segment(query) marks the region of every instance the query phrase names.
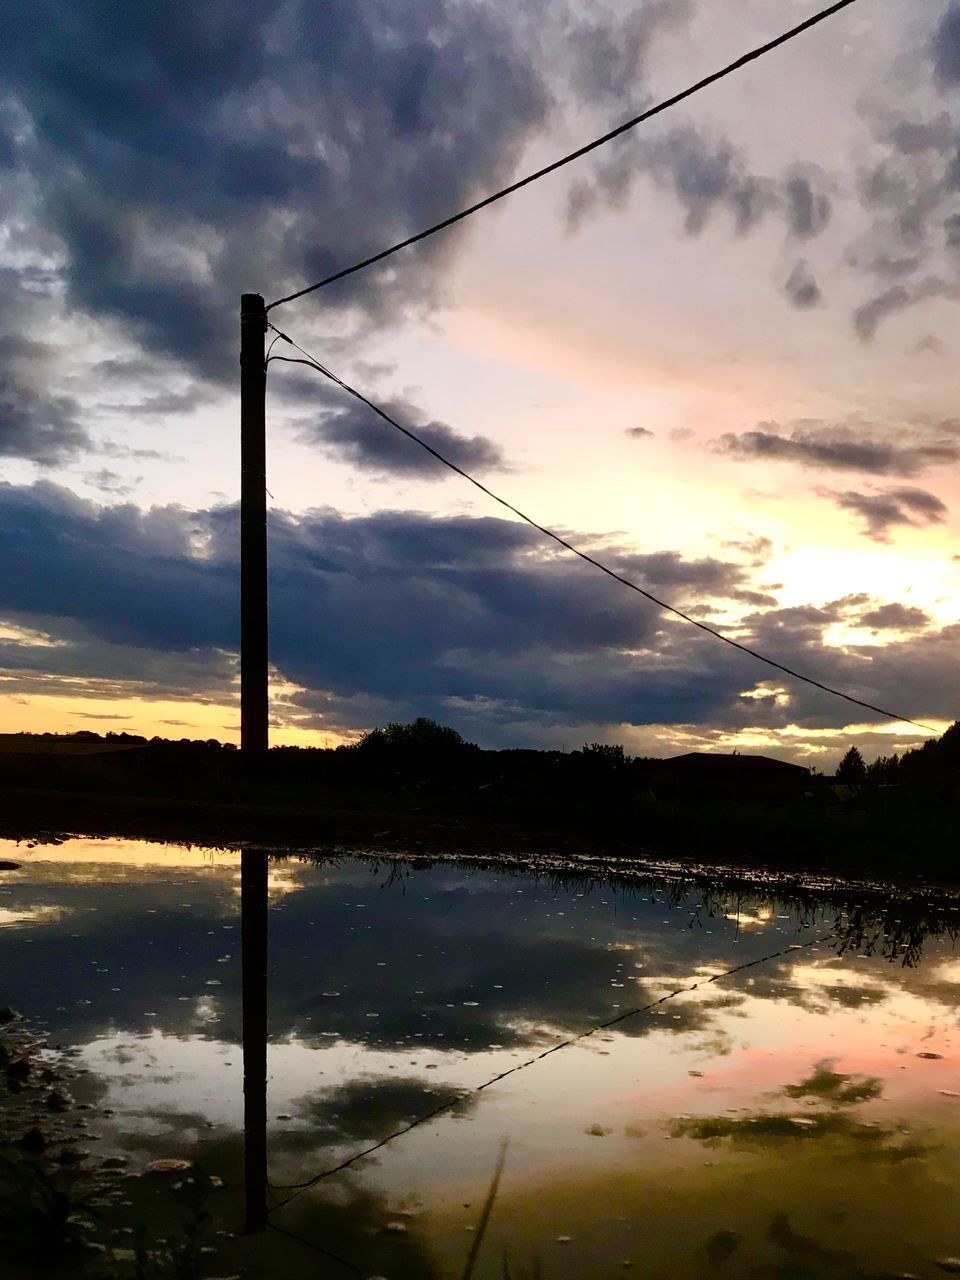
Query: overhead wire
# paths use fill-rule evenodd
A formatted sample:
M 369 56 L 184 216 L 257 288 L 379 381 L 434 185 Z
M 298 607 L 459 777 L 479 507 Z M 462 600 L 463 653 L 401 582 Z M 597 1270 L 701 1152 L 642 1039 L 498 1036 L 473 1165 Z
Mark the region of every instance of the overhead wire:
M 742 55 L 732 62 L 677 93 L 634 116 L 602 135 L 463 209 L 377 253 L 371 255 L 316 282 L 269 303 L 266 311 L 295 300 L 378 263 L 398 252 L 440 232 L 599 148 L 792 40 L 853 4 L 856 0 L 837 1 L 787 31 Z
M 284 341 L 300 352 L 305 359 L 277 356 L 269 356 L 269 362 L 278 361 L 306 365 L 314 369 L 368 408 L 385 422 L 425 450 L 439 462 L 469 482 L 487 496 L 539 532 L 596 569 L 661 608 L 727 645 L 788 676 L 859 707 L 894 721 L 912 725 L 929 732 L 937 732 L 932 727 L 828 685 L 762 653 L 661 599 L 575 545 L 556 531 L 538 522 L 441 453 L 416 433 L 400 423 L 382 408 L 327 368 L 309 352 L 268 321 L 268 327 Z

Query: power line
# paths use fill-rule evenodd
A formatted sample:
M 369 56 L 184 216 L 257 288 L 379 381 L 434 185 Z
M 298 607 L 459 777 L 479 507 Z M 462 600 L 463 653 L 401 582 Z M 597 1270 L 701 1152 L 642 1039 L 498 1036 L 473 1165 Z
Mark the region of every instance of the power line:
M 484 1092 L 488 1088 L 560 1051 L 586 1040 L 603 1030 L 608 1030 L 641 1014 L 648 1013 L 682 995 L 688 994 L 757 966 L 800 950 L 833 940 L 838 933 L 834 930 L 827 934 L 815 937 L 803 943 L 791 944 L 767 955 L 744 962 L 721 973 L 669 992 L 645 1005 L 628 1010 L 559 1042 L 434 1108 L 404 1125 L 376 1142 L 302 1182 L 290 1184 L 268 1184 L 273 1191 L 291 1191 L 290 1195 L 270 1210 L 269 1216 L 278 1212 L 304 1192 L 331 1176 L 343 1171 L 412 1130 L 461 1104 L 465 1098 Z
M 351 1261 L 327 1249 L 320 1244 L 287 1228 L 281 1227 L 271 1221 L 268 1213 L 267 1226 L 274 1231 L 285 1236 L 318 1253 L 355 1274 L 361 1277 L 367 1276 L 367 1268 L 362 1268 Z
M 596 569 L 655 604 L 722 642 L 791 677 L 888 719 L 912 725 L 930 732 L 936 732 L 932 727 L 860 699 L 823 683 L 767 656 L 662 600 L 576 546 L 553 530 L 539 523 L 442 454 L 414 432 L 401 424 L 380 407 L 328 369 L 287 335 L 268 322 L 268 326 L 282 339 L 302 353 L 306 360 L 272 355 L 269 360 L 308 365 L 320 373 L 368 408 L 383 420 L 429 453 L 437 460 L 539 532 Z
M 694 84 L 622 123 L 603 135 L 437 223 L 383 250 L 308 286 L 268 304 L 267 311 L 313 292 L 384 260 L 395 253 L 443 230 L 602 146 L 781 46 L 852 4 L 856 0 L 837 0 L 833 4 L 777 37 L 746 53 L 720 70 L 714 72 Z

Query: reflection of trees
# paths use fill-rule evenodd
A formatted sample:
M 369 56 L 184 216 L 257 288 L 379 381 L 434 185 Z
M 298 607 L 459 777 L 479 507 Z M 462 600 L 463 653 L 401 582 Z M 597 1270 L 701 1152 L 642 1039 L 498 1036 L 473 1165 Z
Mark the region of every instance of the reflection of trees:
M 653 868 L 633 862 L 527 854 L 505 857 L 369 856 L 365 859 L 384 889 L 403 889 L 417 871 L 445 866 L 463 873 L 493 872 L 527 878 L 563 893 L 575 888 L 586 897 L 599 891 L 615 895 L 625 906 L 652 898 L 669 909 L 687 913 L 687 928 L 704 928 L 709 921 L 726 918 L 789 917 L 799 932 L 817 928 L 831 936 L 838 955 L 851 952 L 884 958 L 910 968 L 920 963 L 925 939 L 945 937 L 955 943 L 960 937 L 960 899 L 944 891 L 909 890 L 888 886 L 824 881 L 811 883 L 770 875 L 658 866 Z M 324 851 L 292 853 L 276 852 L 270 856 L 280 861 L 290 858 L 325 866 L 354 862 L 358 855 Z
M 817 1140 L 836 1144 L 852 1159 L 898 1164 L 924 1156 L 927 1148 L 915 1140 L 905 1140 L 906 1130 L 860 1119 L 858 1108 L 882 1097 L 882 1081 L 875 1077 L 837 1072 L 825 1062 L 817 1064 L 810 1076 L 796 1083 L 785 1085 L 780 1091 L 782 1098 L 805 1104 L 803 1111 L 759 1110 L 751 1113 L 681 1116 L 671 1121 L 667 1129 L 672 1138 L 691 1138 L 708 1147 L 718 1147 L 726 1144 L 750 1150 L 808 1147 Z
M 272 1140 L 272 1148 L 295 1154 L 314 1147 L 378 1140 L 393 1130 L 409 1126 L 422 1115 L 442 1109 L 449 1115 L 462 1116 L 477 1104 L 478 1096 L 450 1085 L 431 1086 L 419 1077 L 371 1077 L 367 1076 L 298 1099 L 293 1103 L 306 1126 L 275 1134 Z

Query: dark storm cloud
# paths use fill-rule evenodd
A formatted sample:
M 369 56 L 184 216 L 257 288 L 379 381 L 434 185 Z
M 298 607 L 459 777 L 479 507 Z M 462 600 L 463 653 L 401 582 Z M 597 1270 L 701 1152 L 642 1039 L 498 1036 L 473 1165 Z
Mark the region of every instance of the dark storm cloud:
M 124 5 L 46 0 L 11 0 L 5 11 L 5 86 L 26 128 L 7 138 L 17 165 L 39 192 L 34 234 L 57 238 L 70 300 L 89 312 L 121 319 L 152 349 L 224 378 L 233 374 L 235 318 L 225 300 L 257 287 L 276 296 L 426 225 L 509 175 L 529 131 L 542 120 L 548 100 L 540 78 L 518 45 L 515 31 L 495 8 L 428 0 L 399 10 L 385 0 L 267 0 L 251 9 L 235 0 L 172 7 L 160 0 Z M 458 237 L 448 235 L 414 256 L 339 287 L 326 306 L 388 313 L 422 302 L 434 285 L 430 264 L 449 254 Z
M 528 527 L 497 518 L 433 517 L 395 511 L 349 519 L 321 509 L 296 519 L 280 511 L 271 514 L 271 655 L 281 674 L 304 690 L 287 700 L 303 723 L 344 730 L 420 714 L 434 715 L 490 743 L 513 741 L 515 733 L 593 724 L 705 724 L 726 728 L 794 723 L 843 725 L 852 713 L 822 693 L 791 685 L 789 705 L 742 696 L 769 675 L 764 667 L 657 610 L 575 560 L 556 553 Z M 0 487 L 0 538 L 7 572 L 0 576 L 0 616 L 55 640 L 0 640 L 0 656 L 10 693 L 52 692 L 123 697 L 135 692 L 222 702 L 235 697 L 238 597 L 236 508 L 191 512 L 178 508 L 96 507 L 48 484 L 28 488 Z M 904 643 L 862 654 L 823 647 L 826 630 L 865 604 L 862 600 L 821 608 L 778 609 L 752 587 L 743 565 L 717 560 L 687 560 L 673 552 L 638 555 L 608 546 L 601 557 L 665 599 L 698 609 L 710 600 L 737 600 L 755 609 L 739 625 L 738 639 L 871 702 L 905 704 L 906 714 L 935 715 L 943 710 L 944 692 L 960 683 L 956 640 L 945 631 L 918 636 L 910 653 Z M 916 491 L 909 491 L 911 519 L 924 513 Z
M 437 459 L 381 419 L 365 406 L 352 401 L 345 405 L 341 402 L 321 415 L 320 420 L 301 429 L 298 438 L 317 447 L 334 460 L 348 462 L 373 471 L 441 480 L 448 478 L 450 473 Z M 491 441 L 483 436 L 465 437 L 439 421 L 424 420 L 424 415 L 406 398 L 391 398 L 380 402 L 384 411 L 455 465 L 470 470 L 504 469 L 505 463 L 502 451 Z
M 891 708 L 913 718 L 954 720 L 957 713 L 957 701 L 952 691 L 960 677 L 960 626 L 954 625 L 878 645 L 837 647 L 826 643 L 826 631 L 839 622 L 857 626 L 859 611 L 843 600 L 821 607 L 793 607 L 753 614 L 742 621 L 748 644 L 771 656 L 790 654 L 790 665 L 866 701 Z M 744 723 L 826 728 L 873 720 L 871 714 L 786 680 L 790 701 L 786 707 L 753 704 Z M 845 738 L 834 745 L 845 750 Z M 889 750 L 889 744 L 880 743 L 880 750 Z
M 925 470 L 960 461 L 960 433 L 957 421 L 950 419 L 937 422 L 920 422 L 894 427 L 867 423 L 806 420 L 793 424 L 789 434 L 776 422 L 759 423 L 757 430 L 723 434 L 713 446 L 718 452 L 739 460 L 758 460 L 790 462 L 812 468 L 861 471 L 869 474 L 911 477 Z
M 632 654 L 661 645 L 663 622 L 659 612 L 566 557 L 557 556 L 524 526 L 499 519 L 437 518 L 390 512 L 354 520 L 318 511 L 296 520 L 277 512 L 272 518 L 271 585 L 273 659 L 287 676 L 308 690 L 331 690 L 340 698 L 422 705 L 448 700 L 529 709 L 531 715 L 563 718 L 643 716 L 694 718 L 738 692 L 743 673 L 724 673 L 713 663 L 665 657 L 643 672 Z M 192 661 L 195 654 L 235 651 L 237 610 L 236 510 L 191 513 L 170 507 L 141 513 L 131 506 L 99 509 L 49 485 L 22 490 L 0 489 L 0 531 L 9 572 L 0 580 L 0 606 L 5 616 L 58 618 L 57 627 L 78 627 L 81 640 L 58 648 L 14 645 L 6 664 L 22 674 L 16 693 L 29 686 L 29 674 L 66 668 L 73 677 L 85 650 L 102 646 L 97 671 L 107 671 L 116 645 L 114 675 L 135 673 L 146 651 Z M 718 561 L 686 561 L 674 553 L 632 558 L 612 550 L 607 557 L 653 588 L 671 587 L 684 598 L 735 595 L 747 586 L 742 567 Z M 200 666 L 196 673 L 202 689 L 208 676 Z
M 806 309 L 818 305 L 822 300 L 822 293 L 816 280 L 807 262 L 801 259 L 796 262 L 784 285 L 784 291 L 789 301 L 797 308 Z
M 909 606 L 899 603 L 890 603 L 867 611 L 860 618 L 860 625 L 878 630 L 886 629 L 909 630 L 918 630 L 924 628 L 930 621 L 929 615 L 917 606 Z
M 888 542 L 891 528 L 900 525 L 915 526 L 943 522 L 948 512 L 944 503 L 934 495 L 925 490 L 909 487 L 904 487 L 877 493 L 864 493 L 849 491 L 833 495 L 840 508 L 854 512 L 862 518 L 867 535 L 877 541 Z
M 724 138 L 711 137 L 692 124 L 685 124 L 651 140 L 633 135 L 607 149 L 595 163 L 590 177 L 577 180 L 571 189 L 567 210 L 569 223 L 574 229 L 598 207 L 622 207 L 627 201 L 638 178 L 647 177 L 674 196 L 684 213 L 684 228 L 688 235 L 698 235 L 717 213 L 726 213 L 737 235 L 745 235 L 771 214 L 780 217 L 789 233 L 800 240 L 815 237 L 828 225 L 832 211 L 825 176 L 812 166 L 788 170 L 784 177 L 772 178 L 752 172 L 742 152 Z
M 722 597 L 756 605 L 771 604 L 776 602 L 771 596 L 750 590 L 751 578 L 745 569 L 731 562 L 713 558 L 687 559 L 674 551 L 639 555 L 624 555 L 619 562 L 620 571 L 634 576 L 651 587 L 687 591 L 712 597 Z

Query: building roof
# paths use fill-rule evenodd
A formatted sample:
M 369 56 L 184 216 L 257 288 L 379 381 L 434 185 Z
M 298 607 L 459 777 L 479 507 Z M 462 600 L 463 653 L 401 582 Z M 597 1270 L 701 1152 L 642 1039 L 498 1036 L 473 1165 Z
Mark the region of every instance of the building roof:
M 806 767 L 760 755 L 747 755 L 736 753 L 721 753 L 691 752 L 667 759 L 663 763 L 672 765 L 691 766 L 717 772 L 749 769 L 753 771 L 763 770 L 785 774 L 789 772 L 806 774 L 810 771 Z

